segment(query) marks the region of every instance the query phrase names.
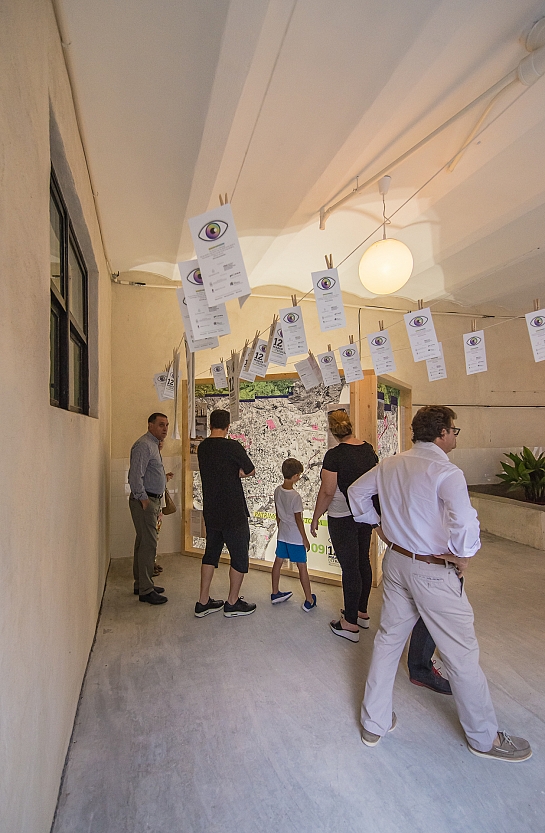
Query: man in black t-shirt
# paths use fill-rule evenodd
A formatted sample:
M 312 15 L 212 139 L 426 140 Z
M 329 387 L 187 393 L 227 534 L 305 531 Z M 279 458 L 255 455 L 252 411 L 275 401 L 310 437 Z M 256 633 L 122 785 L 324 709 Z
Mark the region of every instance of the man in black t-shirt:
M 214 410 L 210 416 L 210 436 L 198 445 L 198 458 L 203 496 L 203 513 L 206 529 L 206 547 L 202 562 L 201 571 L 200 597 L 195 606 L 195 616 L 200 618 L 222 609 L 226 617 L 249 615 L 255 611 L 257 605 L 246 602 L 238 596 L 244 575 L 248 572 L 250 533 L 248 519 L 249 515 L 241 479 L 255 475 L 255 468 L 242 445 L 238 442 L 227 438 L 230 422 L 230 413 L 224 410 Z M 210 598 L 209 591 L 214 572 L 217 567 L 224 543 L 229 551 L 231 561 L 229 595 L 226 602 Z

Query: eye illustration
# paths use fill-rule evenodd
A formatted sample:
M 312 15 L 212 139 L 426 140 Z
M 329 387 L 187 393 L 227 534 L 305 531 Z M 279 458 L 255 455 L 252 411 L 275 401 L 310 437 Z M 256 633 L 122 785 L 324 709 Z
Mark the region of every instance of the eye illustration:
M 162 374 L 158 376 L 158 382 L 164 383 L 168 379 L 167 374 Z
M 203 281 L 200 269 L 198 268 L 191 271 L 187 276 L 187 281 L 195 285 L 201 286 L 203 285 Z
M 228 225 L 226 222 L 220 220 L 207 223 L 198 233 L 198 237 L 206 242 L 218 240 L 227 231 Z
M 344 351 L 343 352 L 343 356 L 347 358 L 350 358 L 354 356 L 356 352 L 354 348 L 349 348 Z
M 294 323 L 299 319 L 299 315 L 295 313 L 289 313 L 284 316 L 284 320 L 289 324 L 293 324 Z
M 481 338 L 476 336 L 473 336 L 467 340 L 467 344 L 472 347 L 476 346 L 480 343 L 482 339 Z
M 222 369 L 222 365 L 216 365 L 215 367 L 214 365 L 213 371 L 217 373 L 220 373 Z
M 410 325 L 416 328 L 419 328 L 423 326 L 427 323 L 428 319 L 426 316 L 417 316 L 410 321 Z
M 538 328 L 545 326 L 545 318 L 542 316 L 535 316 L 531 321 L 531 326 Z
M 323 290 L 328 290 L 332 288 L 336 283 L 334 279 L 330 277 L 323 277 L 317 284 L 318 287 Z
M 371 343 L 375 346 L 378 347 L 383 346 L 387 341 L 386 337 L 378 336 L 373 339 Z
M 278 337 L 283 338 L 283 336 L 282 329 L 279 329 L 278 332 Z
M 322 363 L 326 365 L 332 363 L 333 359 L 333 357 L 329 356 L 324 356 L 321 360 Z

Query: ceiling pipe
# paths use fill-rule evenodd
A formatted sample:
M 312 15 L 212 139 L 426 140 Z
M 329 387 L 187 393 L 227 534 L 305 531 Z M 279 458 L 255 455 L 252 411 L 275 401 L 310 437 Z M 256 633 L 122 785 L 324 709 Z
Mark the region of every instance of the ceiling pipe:
M 510 85 L 518 80 L 527 87 L 531 86 L 536 81 L 545 73 L 545 46 L 541 46 L 529 55 L 522 59 L 517 68 L 513 70 L 463 108 L 411 148 L 370 178 L 332 205 L 320 208 L 320 230 L 324 230 L 327 220 L 331 213 L 343 205 L 355 195 L 368 188 L 403 162 L 482 101 L 490 96 L 496 96 L 501 93 Z M 460 151 L 465 150 L 467 139 Z

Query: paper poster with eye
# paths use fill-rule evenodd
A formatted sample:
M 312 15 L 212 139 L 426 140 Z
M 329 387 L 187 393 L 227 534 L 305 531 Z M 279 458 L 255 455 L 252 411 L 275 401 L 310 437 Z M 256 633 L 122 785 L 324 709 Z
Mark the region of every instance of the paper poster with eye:
M 227 386 L 227 378 L 223 362 L 211 365 L 211 373 L 213 377 L 214 382 L 214 386 L 216 390 L 224 390 Z
M 428 380 L 431 382 L 447 378 L 447 374 L 442 346 L 442 343 L 438 343 L 441 355 L 439 359 L 427 359 L 426 362 L 428 376 Z
M 359 352 L 355 344 L 349 344 L 339 348 L 339 352 L 344 373 L 344 379 L 347 384 L 352 382 L 361 381 L 364 377 Z
M 426 308 L 414 312 L 410 312 L 404 315 L 404 318 L 414 360 L 416 362 L 429 359 L 437 359 L 441 357 L 430 308 Z
M 230 327 L 225 304 L 219 304 L 214 307 L 209 307 L 204 288 L 201 271 L 197 260 L 178 262 L 178 267 L 194 335 L 197 339 L 230 334 Z
M 337 268 L 311 273 L 321 332 L 342 328 L 346 327 L 346 320 Z
M 286 366 L 287 362 L 287 356 L 284 349 L 284 341 L 281 321 L 279 320 L 276 325 L 274 332 L 269 358 L 269 363 L 278 366 Z
M 340 384 L 341 380 L 336 361 L 334 351 L 328 351 L 317 356 L 318 365 L 321 373 L 324 385 L 328 386 Z
M 251 345 L 245 349 L 242 361 L 242 366 L 239 374 L 239 378 L 245 381 L 252 382 L 255 380 L 255 375 L 257 374 L 251 372 L 250 367 L 253 355 L 252 350 L 252 345 Z
M 175 390 L 175 386 L 174 367 L 172 363 L 171 364 L 168 371 L 163 394 L 163 399 L 168 400 L 166 399 L 173 400 L 174 398 Z
M 237 298 L 246 298 L 251 292 L 230 204 L 226 204 L 189 220 L 189 225 L 209 307 Z
M 527 313 L 525 316 L 533 352 L 535 362 L 539 362 L 545 360 L 545 308 L 531 313 Z
M 159 401 L 164 401 L 167 397 L 164 396 L 165 387 L 168 377 L 168 372 L 162 372 L 154 375 L 153 380 L 156 391 Z
M 268 366 L 267 352 L 268 350 L 268 340 L 265 340 L 260 337 L 255 345 L 249 367 L 249 374 L 253 373 L 259 377 L 265 377 L 267 372 Z
M 279 323 L 282 329 L 284 344 L 284 351 L 287 357 L 299 355 L 308 352 L 307 342 L 302 314 L 302 310 L 300 306 L 296 306 L 279 310 Z
M 300 378 L 302 383 L 306 390 L 316 387 L 321 383 L 320 372 L 319 368 L 316 366 L 316 362 L 312 362 L 310 355 L 309 357 L 295 364 L 294 366 Z
M 395 372 L 396 367 L 390 340 L 389 333 L 385 330 L 366 335 L 369 345 L 374 369 L 376 375 Z
M 219 346 L 219 340 L 216 336 L 203 339 L 195 339 L 183 289 L 176 290 L 179 305 L 181 313 L 188 345 L 191 352 L 196 352 L 207 349 L 211 349 Z
M 463 338 L 464 342 L 464 347 L 466 367 L 466 374 L 470 375 L 482 372 L 487 371 L 487 362 L 484 335 L 484 331 L 481 330 L 476 332 L 464 334 Z

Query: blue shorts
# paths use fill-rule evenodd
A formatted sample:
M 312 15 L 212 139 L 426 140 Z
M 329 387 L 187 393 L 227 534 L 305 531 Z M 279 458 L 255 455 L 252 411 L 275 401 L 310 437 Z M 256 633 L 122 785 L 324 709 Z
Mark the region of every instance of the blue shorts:
M 307 553 L 304 545 L 289 543 L 281 541 L 277 541 L 276 554 L 276 558 L 287 559 L 294 563 L 307 563 Z

